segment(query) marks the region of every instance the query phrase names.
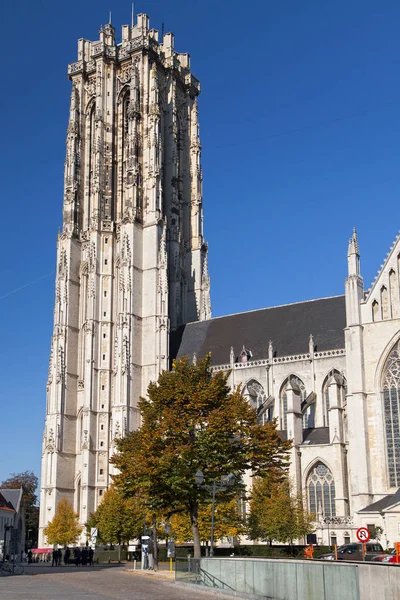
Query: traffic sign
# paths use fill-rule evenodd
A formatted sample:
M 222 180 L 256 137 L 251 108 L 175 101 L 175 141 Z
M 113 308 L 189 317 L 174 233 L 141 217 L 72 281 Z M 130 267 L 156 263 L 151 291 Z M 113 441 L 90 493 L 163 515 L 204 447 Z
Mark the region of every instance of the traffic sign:
M 175 543 L 174 541 L 170 541 L 168 542 L 167 557 L 170 558 L 175 558 Z
M 361 527 L 356 531 L 356 536 L 359 542 L 364 543 L 368 542 L 370 539 L 371 535 L 369 530 L 365 527 Z

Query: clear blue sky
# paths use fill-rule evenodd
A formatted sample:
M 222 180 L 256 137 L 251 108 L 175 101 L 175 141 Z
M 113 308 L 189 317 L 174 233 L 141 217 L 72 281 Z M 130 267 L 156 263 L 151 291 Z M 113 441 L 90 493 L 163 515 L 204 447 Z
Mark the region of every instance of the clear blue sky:
M 400 2 L 393 0 L 280 1 L 264 0 L 136 0 L 136 12 L 148 12 L 153 27 L 175 32 L 176 50 L 191 53 L 193 73 L 201 80 L 200 116 L 203 149 L 205 232 L 209 243 L 213 316 L 342 293 L 346 269 L 347 242 L 354 225 L 358 227 L 365 284 L 368 288 L 400 227 L 399 201 L 400 125 L 400 57 L 399 42 Z M 67 63 L 76 60 L 77 38 L 97 39 L 99 26 L 107 22 L 109 9 L 119 37 L 121 25 L 130 21 L 131 3 L 100 0 L 70 0 L 66 2 L 20 0 L 2 4 L 2 93 L 0 97 L 2 121 L 1 144 L 2 221 L 0 283 L 1 386 L 0 390 L 1 440 L 0 480 L 10 472 L 32 469 L 39 475 L 49 349 L 52 326 L 57 228 L 61 223 L 64 150 L 70 89 L 66 75 Z

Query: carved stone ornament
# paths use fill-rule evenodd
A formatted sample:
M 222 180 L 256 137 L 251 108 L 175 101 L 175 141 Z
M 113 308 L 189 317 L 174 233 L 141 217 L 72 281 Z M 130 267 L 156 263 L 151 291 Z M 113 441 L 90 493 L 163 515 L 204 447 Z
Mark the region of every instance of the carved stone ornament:
M 81 449 L 84 450 L 89 450 L 90 438 L 88 434 L 88 430 L 85 430 L 83 431 Z
M 113 228 L 113 222 L 111 221 L 104 221 L 104 219 L 101 223 L 101 227 L 102 231 L 111 232 L 112 232 Z
M 92 77 L 88 79 L 85 85 L 85 89 L 89 97 L 90 96 L 94 96 L 96 92 L 96 78 L 94 77 Z
M 122 84 L 120 85 L 124 85 L 130 82 L 131 78 L 131 70 L 130 68 L 126 68 L 122 70 L 118 76 L 117 74 L 117 80 Z
M 79 381 L 78 379 L 77 387 L 78 391 L 83 391 L 84 389 L 84 380 L 80 379 Z
M 55 450 L 55 440 L 53 428 L 52 430 L 51 428 L 47 437 L 47 441 L 46 450 L 49 452 L 54 452 Z
M 94 321 L 91 319 L 89 319 L 85 322 L 84 327 L 85 333 L 93 334 L 94 332 Z

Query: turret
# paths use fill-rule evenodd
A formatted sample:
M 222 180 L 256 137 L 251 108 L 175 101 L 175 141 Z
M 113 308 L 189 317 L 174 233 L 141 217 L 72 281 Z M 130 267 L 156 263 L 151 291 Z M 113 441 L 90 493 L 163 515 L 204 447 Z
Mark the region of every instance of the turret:
M 355 275 L 360 276 L 360 256 L 358 240 L 356 229 L 354 227 L 352 236 L 349 241 L 348 248 L 348 275 L 351 276 Z
M 349 241 L 348 250 L 348 277 L 345 282 L 346 298 L 346 314 L 347 326 L 360 324 L 360 303 L 364 296 L 363 280 L 360 274 L 360 256 L 358 240 L 356 229 L 354 228 L 352 236 Z

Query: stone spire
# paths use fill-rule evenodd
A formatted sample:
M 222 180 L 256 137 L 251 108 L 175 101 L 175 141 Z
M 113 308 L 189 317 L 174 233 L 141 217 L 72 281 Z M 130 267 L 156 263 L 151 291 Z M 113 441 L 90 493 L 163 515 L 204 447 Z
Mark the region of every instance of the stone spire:
M 352 275 L 360 275 L 360 255 L 358 239 L 356 228 L 354 228 L 352 236 L 349 240 L 347 258 L 348 256 L 348 272 L 349 276 Z
M 347 257 L 348 261 L 348 277 L 345 282 L 346 310 L 347 326 L 352 325 L 359 324 L 360 320 L 360 304 L 364 296 L 364 290 L 363 281 L 360 272 L 360 254 L 357 233 L 355 227 L 352 236 L 349 241 Z

